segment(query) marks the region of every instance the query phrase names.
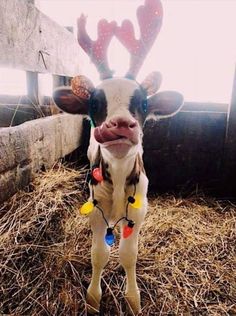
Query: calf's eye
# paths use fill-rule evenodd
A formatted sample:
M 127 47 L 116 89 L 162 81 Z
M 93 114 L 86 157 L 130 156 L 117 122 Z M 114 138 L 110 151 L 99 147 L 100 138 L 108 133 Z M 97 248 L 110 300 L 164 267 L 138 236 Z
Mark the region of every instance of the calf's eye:
M 147 100 L 143 100 L 142 103 L 142 109 L 143 113 L 147 113 Z

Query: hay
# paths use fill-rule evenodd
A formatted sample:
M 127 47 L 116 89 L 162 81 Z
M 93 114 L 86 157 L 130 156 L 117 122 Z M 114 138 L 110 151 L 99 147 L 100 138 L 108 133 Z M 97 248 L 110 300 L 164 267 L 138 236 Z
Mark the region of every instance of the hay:
M 0 224 L 0 313 L 10 315 L 87 315 L 85 304 L 85 296 L 91 274 L 90 256 L 91 234 L 87 219 L 78 215 L 78 208 L 88 195 L 84 188 L 85 171 L 79 172 L 58 164 L 51 170 L 38 177 L 29 187 L 27 191 L 18 193 L 0 208 L 1 219 Z M 141 233 L 137 271 L 138 282 L 141 290 L 143 315 L 236 315 L 236 216 L 234 204 L 196 197 L 185 199 L 178 199 L 172 196 L 150 198 L 149 212 Z M 118 262 L 117 245 L 112 251 L 110 261 L 104 272 L 103 281 L 102 315 L 126 315 L 125 300 L 123 296 L 124 284 L 124 273 Z

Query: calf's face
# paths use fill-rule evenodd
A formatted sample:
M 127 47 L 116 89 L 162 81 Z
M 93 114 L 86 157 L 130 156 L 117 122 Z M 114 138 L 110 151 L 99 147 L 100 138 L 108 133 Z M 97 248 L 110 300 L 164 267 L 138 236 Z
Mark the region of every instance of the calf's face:
M 112 79 L 106 80 L 100 85 L 95 90 L 91 97 L 90 108 L 90 115 L 96 126 L 93 134 L 95 139 L 100 145 L 102 150 L 106 150 L 113 156 L 119 158 L 123 157 L 130 153 L 134 152 L 141 143 L 142 135 L 142 127 L 145 114 L 146 94 L 144 90 L 134 81 L 122 78 L 118 79 Z
M 66 87 L 62 87 L 55 90 L 54 95 L 54 101 L 63 111 L 74 114 L 85 114 L 89 115 L 95 127 L 91 136 L 100 144 L 102 150 L 108 151 L 115 158 L 121 158 L 129 154 L 135 153 L 141 147 L 142 137 L 142 128 L 146 119 L 150 117 L 159 117 L 172 115 L 178 111 L 183 103 L 183 98 L 181 94 L 171 91 L 166 91 L 155 94 L 148 98 L 149 91 L 157 90 L 160 85 L 161 79 L 160 75 L 153 84 L 150 80 L 146 80 L 140 85 L 134 80 L 123 78 L 114 78 L 105 80 L 97 87 L 90 90 L 89 98 L 83 99 L 79 96 L 74 94 L 70 88 Z

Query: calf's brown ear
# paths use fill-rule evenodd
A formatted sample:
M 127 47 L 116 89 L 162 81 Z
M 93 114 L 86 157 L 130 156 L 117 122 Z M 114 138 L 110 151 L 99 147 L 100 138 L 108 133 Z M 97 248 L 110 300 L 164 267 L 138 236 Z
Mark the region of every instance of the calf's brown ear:
M 71 83 L 71 87 L 60 87 L 55 90 L 53 96 L 54 101 L 59 108 L 68 113 L 75 114 L 88 114 L 89 108 L 89 101 L 91 96 L 95 89 L 93 83 L 86 77 L 82 75 L 78 75 L 72 79 Z
M 147 119 L 152 118 L 159 118 L 172 116 L 176 114 L 181 108 L 184 102 L 184 99 L 182 94 L 178 92 L 174 91 L 162 91 L 152 96 L 147 100 L 148 104 L 147 105 Z
M 89 103 L 89 99 L 83 99 L 75 95 L 72 91 L 71 87 L 61 86 L 63 87 L 56 88 L 54 91 L 53 95 L 53 99 L 55 103 L 59 108 L 65 112 L 72 114 L 88 114 Z

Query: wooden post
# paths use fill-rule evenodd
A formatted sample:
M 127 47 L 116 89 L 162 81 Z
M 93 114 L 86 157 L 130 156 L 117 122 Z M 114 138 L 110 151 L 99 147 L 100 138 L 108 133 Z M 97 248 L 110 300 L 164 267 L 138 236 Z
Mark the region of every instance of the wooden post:
M 38 77 L 38 73 L 29 71 L 26 72 L 27 89 L 27 93 L 28 97 L 32 104 L 37 105 L 42 104 L 42 97 L 40 94 L 39 82 Z
M 225 143 L 224 157 L 223 164 L 223 179 L 222 186 L 224 186 L 226 194 L 233 196 L 236 194 L 236 66 L 235 71 L 233 82 L 232 95 L 230 104 L 228 112 L 226 132 Z

